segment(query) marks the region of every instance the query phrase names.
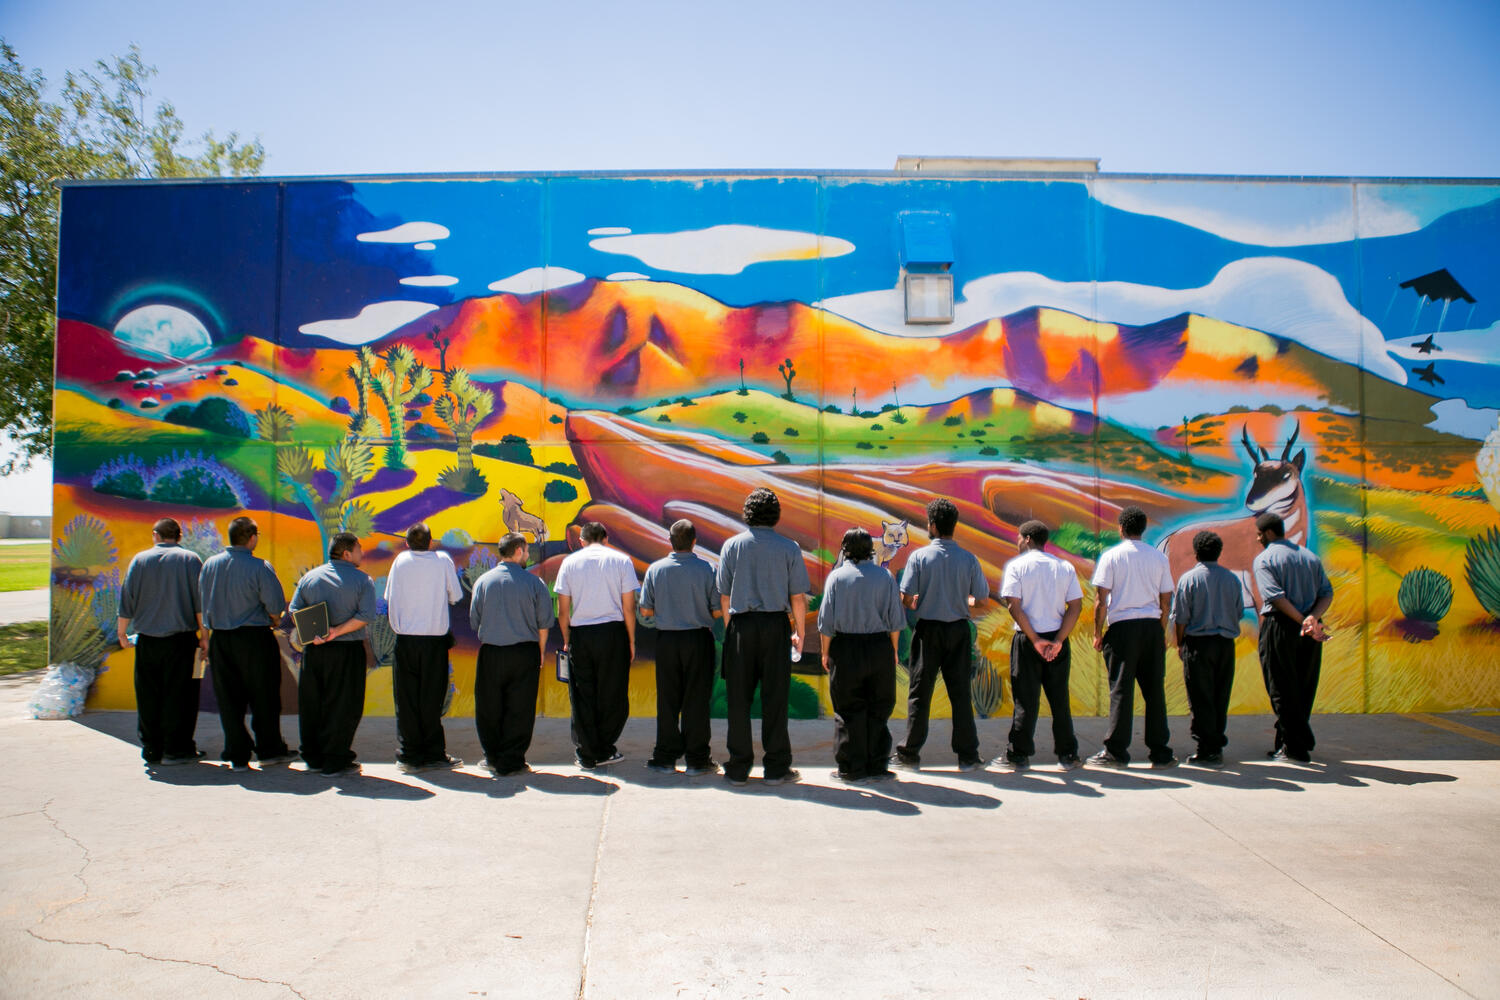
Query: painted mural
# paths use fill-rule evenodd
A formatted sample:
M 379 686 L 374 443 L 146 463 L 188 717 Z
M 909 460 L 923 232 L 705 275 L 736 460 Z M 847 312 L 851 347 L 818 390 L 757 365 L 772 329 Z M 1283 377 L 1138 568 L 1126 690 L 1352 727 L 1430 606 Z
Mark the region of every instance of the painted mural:
M 121 571 L 161 515 L 185 524 L 185 544 L 206 555 L 222 546 L 229 519 L 247 511 L 288 591 L 339 529 L 360 534 L 378 593 L 407 526 L 425 519 L 469 585 L 497 561 L 494 541 L 511 529 L 529 536 L 535 572 L 550 583 L 584 520 L 600 520 L 640 570 L 669 550 L 665 526 L 689 516 L 709 560 L 736 530 L 747 490 L 774 487 L 818 591 L 846 527 L 868 527 L 893 574 L 926 541 L 924 504 L 942 494 L 961 508 L 960 540 L 978 554 L 995 591 L 1021 521 L 1040 516 L 1086 582 L 1125 504 L 1142 506 L 1178 574 L 1191 565 L 1191 533 L 1208 524 L 1225 537 L 1225 566 L 1248 571 L 1256 512 L 1276 509 L 1325 562 L 1336 587 L 1319 711 L 1438 710 L 1500 703 L 1500 184 L 1237 181 L 1118 177 L 940 179 L 877 175 L 540 177 L 74 186 L 65 190 L 58 313 L 53 658 L 103 663 L 92 704 L 131 708 L 131 653 L 109 647 Z M 991 601 L 975 619 L 975 704 L 983 715 L 1008 714 L 1008 616 Z M 1074 641 L 1074 712 L 1103 714 L 1108 693 L 1087 607 Z M 953 322 L 908 325 L 902 277 L 910 271 L 953 276 Z M 1267 712 L 1248 610 L 1241 633 L 1233 710 Z M 450 715 L 470 715 L 476 642 L 458 605 Z M 384 618 L 374 624 L 368 712 L 390 713 L 392 634 Z M 630 689 L 634 713 L 654 712 L 651 629 L 643 625 Z M 828 713 L 826 684 L 807 656 L 794 685 L 793 714 Z M 566 715 L 566 690 L 545 674 L 540 709 Z M 1172 711 L 1187 710 L 1178 670 L 1168 669 Z

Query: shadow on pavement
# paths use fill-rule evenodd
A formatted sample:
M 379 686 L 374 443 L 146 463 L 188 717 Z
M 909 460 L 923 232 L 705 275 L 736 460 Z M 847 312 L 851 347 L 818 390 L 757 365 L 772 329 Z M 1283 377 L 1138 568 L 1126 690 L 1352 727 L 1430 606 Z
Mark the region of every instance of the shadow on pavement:
M 819 805 L 845 809 L 871 811 L 901 816 L 920 815 L 921 809 L 911 802 L 889 797 L 872 790 L 881 786 L 835 788 L 801 782 L 776 786 L 765 786 L 761 780 L 753 780 L 745 786 L 737 787 L 724 783 L 727 789 L 740 794 L 771 794 L 782 798 L 804 801 Z
M 881 782 L 871 786 L 871 790 L 879 794 L 920 805 L 947 808 L 964 808 L 995 809 L 1001 805 L 1001 800 L 993 796 L 977 794 L 969 791 L 907 778 Z

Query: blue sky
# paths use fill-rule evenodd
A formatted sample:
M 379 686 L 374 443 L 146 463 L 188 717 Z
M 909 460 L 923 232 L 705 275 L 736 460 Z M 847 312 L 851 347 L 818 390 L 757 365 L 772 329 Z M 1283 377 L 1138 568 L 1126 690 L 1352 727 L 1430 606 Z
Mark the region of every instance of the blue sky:
M 54 79 L 135 43 L 160 71 L 153 92 L 174 102 L 190 133 L 210 127 L 259 136 L 267 147 L 267 175 L 525 170 L 748 168 L 886 169 L 898 154 L 1091 156 L 1108 172 L 1467 177 L 1500 175 L 1500 4 L 1488 3 L 1072 3 L 843 3 L 429 4 L 355 3 L 223 5 L 0 0 L 0 31 L 24 61 Z M 46 503 L 48 468 L 0 483 L 0 509 L 29 513 Z

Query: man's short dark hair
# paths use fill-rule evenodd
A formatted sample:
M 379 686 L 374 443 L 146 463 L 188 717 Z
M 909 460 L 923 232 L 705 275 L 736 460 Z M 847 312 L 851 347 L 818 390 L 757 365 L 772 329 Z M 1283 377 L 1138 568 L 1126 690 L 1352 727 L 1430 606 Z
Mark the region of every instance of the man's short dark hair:
M 608 531 L 602 523 L 596 521 L 584 522 L 579 530 L 582 541 L 586 544 L 591 544 L 605 541 L 608 537 Z
M 228 537 L 230 546 L 245 546 L 249 540 L 258 534 L 258 528 L 255 521 L 247 516 L 241 516 L 233 519 L 228 526 Z
M 430 529 L 427 524 L 419 522 L 413 525 L 407 530 L 405 538 L 408 548 L 417 551 L 427 551 L 430 547 L 432 537 Z
M 359 546 L 358 536 L 350 532 L 339 532 L 333 536 L 329 549 L 329 560 L 337 560 L 353 549 Z
M 958 522 L 959 516 L 958 510 L 951 500 L 944 498 L 936 498 L 927 505 L 926 512 L 928 522 L 934 527 L 939 537 L 948 537 L 952 536 Z
M 750 492 L 744 501 L 743 512 L 744 523 L 750 527 L 774 527 L 779 521 L 781 514 L 781 507 L 779 498 L 775 492 L 767 488 L 761 487 Z
M 1208 563 L 1217 562 L 1223 548 L 1222 538 L 1215 532 L 1204 530 L 1196 533 L 1192 540 L 1193 550 L 1198 561 Z
M 868 531 L 858 526 L 847 530 L 842 538 L 841 549 L 847 561 L 856 563 L 870 559 L 873 555 L 874 550 L 873 541 Z
M 1118 519 L 1118 523 L 1123 535 L 1128 538 L 1138 538 L 1143 535 L 1148 523 L 1147 515 L 1140 507 L 1131 505 L 1121 510 Z
M 1050 532 L 1046 524 L 1039 520 L 1032 519 L 1025 522 L 1018 527 L 1018 535 L 1029 540 L 1035 548 L 1040 549 L 1046 545 L 1050 537 Z
M 672 547 L 675 552 L 686 552 L 691 551 L 696 541 L 696 529 L 692 521 L 687 519 L 680 519 L 671 525 L 669 532 Z
M 518 532 L 510 532 L 503 536 L 498 543 L 498 548 L 501 558 L 508 559 L 514 555 L 518 548 L 527 545 L 526 536 Z
M 1255 525 L 1258 531 L 1268 531 L 1278 538 L 1285 538 L 1285 526 L 1282 517 L 1270 511 L 1266 511 L 1257 516 L 1255 520 Z
M 162 518 L 155 523 L 152 530 L 157 536 L 166 541 L 179 541 L 181 537 L 181 525 L 173 518 Z

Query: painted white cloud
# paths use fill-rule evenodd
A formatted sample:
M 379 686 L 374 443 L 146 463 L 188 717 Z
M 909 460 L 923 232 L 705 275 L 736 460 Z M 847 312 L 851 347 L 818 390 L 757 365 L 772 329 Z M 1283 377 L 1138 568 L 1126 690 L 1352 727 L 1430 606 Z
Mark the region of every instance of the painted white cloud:
M 631 234 L 632 230 L 627 227 L 599 227 L 588 230 L 588 235 L 595 236 L 605 236 Z
M 1386 346 L 1393 355 L 1406 359 L 1428 361 L 1455 361 L 1489 365 L 1500 365 L 1500 321 L 1485 329 L 1436 333 L 1431 336 L 1437 349 L 1425 354 L 1415 346 L 1425 341 L 1427 333 L 1388 340 Z
M 438 308 L 434 304 L 403 300 L 394 300 L 371 303 L 365 306 L 358 315 L 350 318 L 315 321 L 301 325 L 298 329 L 302 334 L 321 337 L 347 344 L 356 345 L 372 342 L 419 317 Z
M 946 326 L 913 328 L 904 323 L 904 298 L 899 288 L 836 297 L 820 303 L 825 308 L 878 331 L 907 336 L 938 336 L 1035 306 L 1056 308 L 1109 322 L 1138 326 L 1191 312 L 1298 341 L 1312 350 L 1357 365 L 1404 385 L 1406 370 L 1389 355 L 1381 332 L 1349 303 L 1336 279 L 1319 267 L 1286 257 L 1244 258 L 1225 266 L 1207 286 L 1179 290 L 1124 282 L 1060 282 L 1033 272 L 1011 272 L 987 276 L 968 282 L 962 289 L 963 301 L 955 303 L 955 322 Z
M 362 233 L 357 235 L 356 240 L 363 242 L 388 243 L 405 243 L 412 244 L 443 239 L 450 235 L 450 230 L 439 224 L 422 221 L 404 223 L 391 229 Z
M 601 237 L 590 241 L 591 247 L 602 252 L 635 257 L 653 268 L 681 273 L 730 275 L 741 273 L 746 267 L 763 262 L 809 260 L 842 256 L 853 252 L 856 246 L 847 240 L 805 232 L 773 229 L 727 223 L 698 230 Z
M 401 278 L 400 283 L 404 285 L 420 287 L 447 287 L 458 283 L 459 279 L 455 276 L 445 275 L 418 275 Z
M 492 291 L 516 294 L 530 294 L 569 286 L 584 280 L 585 275 L 569 269 L 558 267 L 533 267 L 506 278 L 490 283 L 487 287 Z
M 632 271 L 620 271 L 608 274 L 606 280 L 613 281 L 623 281 L 650 280 L 647 275 Z
M 1455 398 L 1440 401 L 1431 408 L 1436 418 L 1426 425 L 1438 431 L 1482 441 L 1490 432 L 1495 430 L 1500 419 L 1500 410 L 1489 408 L 1471 408 L 1464 400 Z
M 1417 231 L 1447 212 L 1489 202 L 1500 196 L 1500 188 L 1469 185 L 1379 185 L 1331 183 L 1148 181 L 1101 179 L 1094 184 L 1094 196 L 1099 202 L 1133 213 L 1170 219 L 1237 242 L 1263 246 L 1306 246 L 1404 234 Z
M 413 249 L 424 251 L 431 251 L 436 249 L 436 244 L 432 242 L 427 242 L 419 242 L 413 245 Z

